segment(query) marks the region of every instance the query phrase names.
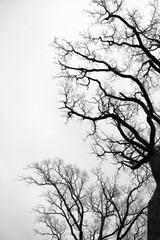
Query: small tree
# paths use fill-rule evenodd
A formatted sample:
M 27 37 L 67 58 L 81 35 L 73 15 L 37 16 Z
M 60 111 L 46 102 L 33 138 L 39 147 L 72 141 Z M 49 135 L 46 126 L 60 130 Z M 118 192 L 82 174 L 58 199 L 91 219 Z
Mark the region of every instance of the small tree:
M 143 181 L 139 182 L 136 178 L 132 182 L 132 187 L 129 185 L 124 187 L 117 184 L 118 178 L 118 173 L 111 179 L 105 176 L 100 169 L 94 170 L 90 180 L 88 175 L 85 171 L 81 171 L 75 166 L 69 165 L 65 165 L 62 160 L 51 161 L 47 160 L 40 163 L 34 163 L 27 167 L 33 171 L 33 176 L 25 177 L 22 178 L 25 182 L 39 186 L 44 187 L 45 191 L 43 195 L 45 199 L 44 204 L 39 205 L 35 210 L 37 217 L 37 221 L 42 224 L 42 228 L 35 231 L 48 239 L 65 240 L 95 240 L 110 239 L 124 240 L 145 239 L 146 235 L 146 202 L 144 198 L 144 194 Z
M 94 19 L 94 25 L 86 32 L 82 34 L 82 40 L 74 44 L 73 42 L 55 40 L 53 46 L 57 49 L 58 53 L 57 61 L 61 68 L 61 72 L 59 76 L 64 80 L 61 82 L 62 108 L 67 118 L 77 117 L 82 120 L 86 120 L 90 122 L 92 127 L 90 134 L 93 141 L 93 150 L 98 157 L 105 158 L 107 154 L 112 154 L 116 162 L 133 170 L 141 169 L 137 174 L 142 175 L 142 169 L 151 168 L 152 173 L 157 185 L 155 192 L 149 203 L 148 212 L 148 240 L 160 240 L 160 206 L 159 202 L 160 196 L 160 128 L 160 117 L 159 98 L 156 98 L 156 92 L 159 88 L 160 60 L 160 19 L 158 7 L 158 1 L 154 1 L 148 5 L 147 16 L 142 16 L 137 9 L 129 11 L 122 0 L 91 0 L 92 6 L 92 10 L 88 12 Z

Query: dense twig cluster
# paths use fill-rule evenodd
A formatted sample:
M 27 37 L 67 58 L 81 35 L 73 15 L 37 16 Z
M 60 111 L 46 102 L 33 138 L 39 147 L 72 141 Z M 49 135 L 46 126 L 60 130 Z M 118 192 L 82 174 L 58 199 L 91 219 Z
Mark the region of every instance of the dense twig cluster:
M 34 163 L 27 167 L 32 170 L 34 176 L 23 177 L 23 180 L 30 184 L 34 184 L 39 186 L 43 186 L 45 190 L 44 195 L 45 201 L 44 205 L 39 205 L 35 210 L 37 217 L 37 221 L 42 224 L 42 229 L 39 228 L 35 231 L 42 236 L 48 237 L 48 239 L 64 240 L 68 239 L 79 240 L 97 240 L 118 239 L 116 240 L 128 239 L 132 240 L 137 239 L 145 239 L 146 235 L 146 228 L 147 208 L 146 203 L 144 200 L 144 194 L 143 181 L 134 180 L 130 185 L 124 187 L 117 183 L 118 179 L 118 173 L 110 179 L 105 176 L 99 168 L 93 171 L 93 176 L 91 177 L 92 183 L 89 180 L 87 173 L 79 170 L 76 166 L 69 165 L 65 165 L 62 160 L 50 161 L 48 160 L 41 163 Z
M 95 19 L 95 23 L 90 30 L 82 34 L 82 40 L 76 43 L 54 39 L 53 46 L 57 49 L 58 55 L 58 63 L 61 68 L 61 72 L 59 77 L 63 79 L 61 83 L 61 94 L 63 98 L 62 102 L 63 104 L 62 108 L 68 118 L 75 116 L 83 120 L 89 120 L 92 124 L 93 128 L 91 133 L 94 140 L 93 149 L 98 157 L 105 157 L 107 153 L 112 153 L 117 160 L 117 162 L 135 169 L 148 162 L 151 155 L 158 154 L 159 140 L 159 131 L 160 117 L 157 99 L 155 100 L 154 94 L 159 83 L 160 64 L 159 57 L 160 42 L 159 38 L 160 34 L 160 18 L 158 10 L 157 1 L 155 1 L 149 6 L 151 11 L 149 17 L 143 19 L 138 10 L 128 11 L 122 0 L 117 0 L 113 1 L 107 0 L 92 0 L 93 7 L 89 14 Z

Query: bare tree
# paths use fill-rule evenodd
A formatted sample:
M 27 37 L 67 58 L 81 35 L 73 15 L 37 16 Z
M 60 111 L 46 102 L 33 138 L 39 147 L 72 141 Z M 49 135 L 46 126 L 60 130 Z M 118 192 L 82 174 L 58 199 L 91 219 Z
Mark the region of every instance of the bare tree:
M 85 171 L 81 171 L 75 166 L 69 165 L 65 165 L 62 160 L 56 160 L 52 161 L 48 160 L 40 163 L 34 163 L 27 167 L 33 171 L 32 176 L 22 178 L 25 182 L 45 188 L 44 197 L 44 204 L 39 205 L 35 210 L 37 217 L 37 221 L 42 224 L 42 228 L 39 228 L 35 231 L 42 236 L 49 237 L 46 239 L 67 240 L 65 239 L 82 240 L 100 240 L 115 239 L 119 240 L 123 239 L 127 240 L 142 239 L 146 239 L 146 220 L 147 216 L 146 209 L 147 209 L 146 202 L 144 195 L 147 196 L 146 191 L 144 192 L 143 181 L 139 182 L 136 178 L 132 181 L 132 185 L 124 186 L 117 183 L 119 173 L 115 174 L 111 180 L 99 169 L 94 170 L 90 180 L 88 175 Z
M 59 78 L 63 79 L 61 82 L 62 108 L 65 115 L 69 119 L 75 116 L 79 119 L 91 122 L 91 129 L 90 134 L 93 141 L 93 148 L 94 152 L 97 156 L 105 159 L 107 154 L 111 154 L 117 163 L 134 170 L 151 168 L 153 176 L 156 182 L 156 189 L 149 203 L 148 212 L 148 240 L 152 239 L 156 240 L 160 239 L 160 159 L 160 116 L 159 99 L 157 95 L 159 88 L 160 64 L 160 19 L 158 5 L 158 1 L 152 1 L 146 9 L 147 15 L 143 17 L 138 10 L 134 9 L 129 11 L 122 0 L 91 0 L 92 7 L 88 12 L 94 19 L 94 23 L 89 30 L 82 34 L 80 41 L 73 43 L 68 41 L 55 39 L 53 45 L 57 51 L 58 56 L 56 58 L 61 70 Z

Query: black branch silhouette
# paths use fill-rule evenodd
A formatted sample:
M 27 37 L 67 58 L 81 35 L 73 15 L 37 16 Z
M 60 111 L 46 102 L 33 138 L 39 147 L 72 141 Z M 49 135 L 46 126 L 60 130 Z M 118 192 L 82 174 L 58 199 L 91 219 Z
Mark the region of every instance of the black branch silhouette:
M 131 13 L 127 12 L 125 16 L 121 9 L 123 5 L 121 1 L 99 1 L 90 1 L 96 5 L 95 12 L 90 12 L 91 16 L 96 17 L 97 25 L 99 28 L 94 35 L 94 30 L 83 34 L 83 39 L 75 44 L 67 41 L 54 40 L 53 45 L 58 51 L 58 63 L 62 71 L 59 77 L 65 79 L 61 84 L 61 93 L 63 97 L 62 103 L 63 103 L 62 109 L 66 112 L 68 118 L 75 116 L 83 120 L 90 120 L 93 124 L 94 138 L 95 140 L 94 149 L 98 156 L 105 156 L 107 152 L 114 154 L 119 162 L 134 169 L 138 168 L 145 163 L 149 162 L 150 156 L 156 152 L 159 145 L 159 129 L 160 119 L 158 106 L 152 97 L 153 91 L 158 87 L 159 81 L 160 64 L 158 56 L 159 52 L 159 36 L 158 32 L 159 22 L 159 17 L 156 6 L 152 5 L 151 15 L 147 23 L 143 22 L 139 12 L 135 10 Z M 104 125 L 108 123 L 113 126 L 114 131 L 116 132 L 115 137 L 111 137 L 108 130 L 104 131 Z M 99 128 L 103 125 L 103 131 Z M 104 124 L 99 123 L 104 121 Z
M 58 159 L 53 161 L 49 160 L 46 160 L 40 163 L 34 163 L 27 167 L 33 171 L 32 176 L 22 177 L 22 180 L 28 183 L 43 187 L 44 191 L 44 204 L 39 205 L 34 211 L 37 215 L 37 222 L 43 226 L 35 230 L 36 233 L 48 239 L 65 240 L 69 239 L 78 240 L 97 240 L 118 239 L 116 240 L 128 239 L 132 240 L 145 238 L 146 234 L 147 212 L 147 202 L 144 197 L 147 193 L 142 185 L 145 180 L 138 181 L 136 178 L 132 181 L 132 185 L 124 186 L 117 183 L 119 176 L 118 172 L 111 178 L 106 177 L 99 167 L 94 170 L 90 181 L 87 173 L 72 165 L 65 165 L 63 161 Z
M 75 43 L 65 40 L 60 40 L 55 38 L 52 45 L 55 49 L 57 54 L 56 61 L 60 68 L 60 73 L 56 76 L 60 78 L 61 86 L 60 90 L 61 96 L 61 109 L 68 120 L 74 117 L 77 119 L 88 121 L 91 125 L 89 136 L 91 136 L 93 151 L 100 158 L 106 159 L 108 154 L 112 155 L 116 163 L 134 170 L 151 168 L 152 173 L 157 185 L 155 192 L 149 204 L 148 225 L 148 240 L 152 239 L 156 240 L 160 239 L 160 209 L 158 203 L 160 196 L 160 113 L 159 101 L 157 96 L 159 88 L 160 60 L 160 18 L 158 5 L 158 1 L 155 0 L 149 3 L 146 9 L 146 16 L 144 10 L 142 15 L 138 9 L 128 10 L 123 0 L 91 0 L 92 8 L 87 12 L 93 19 L 93 23 L 88 30 L 83 32 L 79 41 Z

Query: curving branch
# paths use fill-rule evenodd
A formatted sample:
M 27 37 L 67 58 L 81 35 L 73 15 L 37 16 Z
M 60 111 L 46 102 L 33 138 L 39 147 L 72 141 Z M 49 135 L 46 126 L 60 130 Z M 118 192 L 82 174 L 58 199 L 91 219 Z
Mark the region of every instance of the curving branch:
M 153 92 L 159 85 L 160 61 L 159 57 L 160 53 L 159 29 L 160 23 L 158 9 L 155 3 L 150 5 L 151 9 L 151 14 L 149 19 L 144 23 L 141 15 L 137 9 L 130 12 L 125 8 L 122 1 L 118 0 L 114 1 L 92 0 L 91 3 L 97 7 L 88 12 L 95 20 L 96 25 L 99 29 L 93 27 L 89 31 L 82 34 L 82 39 L 75 44 L 66 40 L 62 41 L 55 39 L 53 43 L 54 48 L 57 49 L 57 58 L 61 71 L 59 77 L 63 80 L 61 92 L 62 98 L 62 109 L 69 120 L 74 116 L 82 120 L 87 120 L 91 122 L 93 131 L 90 134 L 94 140 L 94 149 L 98 156 L 105 157 L 106 154 L 112 153 L 116 160 L 123 165 L 129 166 L 134 169 L 138 168 L 142 165 L 150 161 L 149 156 L 156 154 L 159 144 L 159 133 L 160 117 L 158 113 L 159 109 L 158 102 L 155 100 Z M 101 137 L 103 131 L 100 126 L 102 125 L 106 136 L 103 141 Z M 112 125 L 115 136 L 110 132 L 108 126 Z

